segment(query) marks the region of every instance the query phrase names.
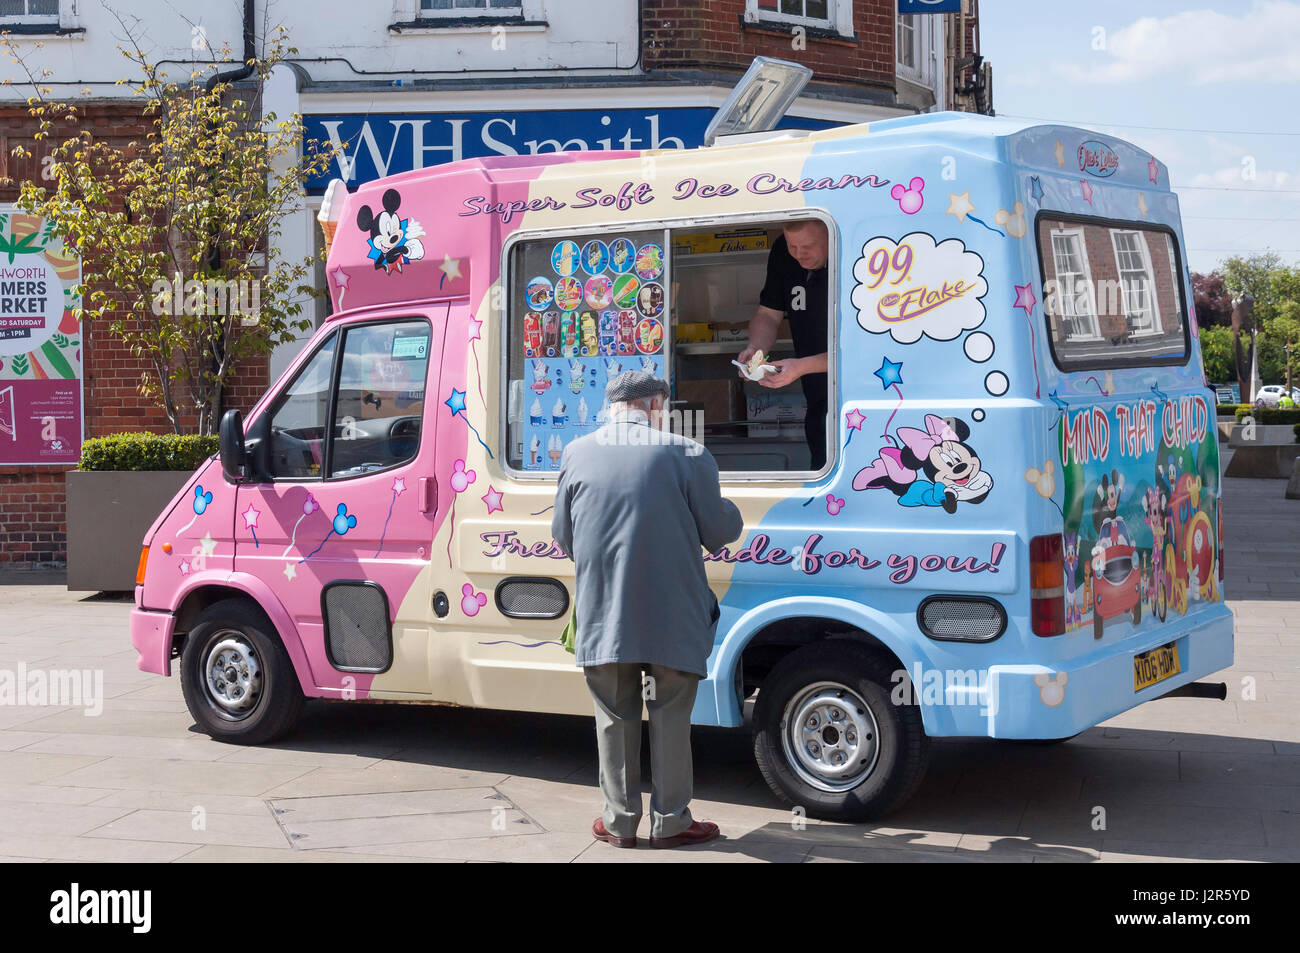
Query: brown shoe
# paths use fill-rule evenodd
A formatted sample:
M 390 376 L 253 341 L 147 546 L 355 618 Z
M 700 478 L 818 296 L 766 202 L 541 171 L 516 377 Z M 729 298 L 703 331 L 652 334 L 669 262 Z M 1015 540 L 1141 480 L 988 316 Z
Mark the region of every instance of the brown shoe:
M 610 834 L 605 827 L 602 818 L 597 818 L 593 824 L 592 830 L 594 838 L 608 843 L 617 848 L 635 848 L 638 843 L 637 836 L 621 837 Z
M 650 845 L 655 848 L 671 848 L 701 844 L 716 839 L 720 833 L 718 825 L 705 821 L 694 821 L 687 829 L 676 835 L 665 838 L 650 837 Z

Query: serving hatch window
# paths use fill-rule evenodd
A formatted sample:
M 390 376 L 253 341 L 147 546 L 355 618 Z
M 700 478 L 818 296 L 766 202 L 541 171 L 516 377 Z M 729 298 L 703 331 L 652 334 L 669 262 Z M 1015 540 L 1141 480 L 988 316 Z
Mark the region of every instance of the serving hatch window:
M 1036 223 L 1046 321 L 1052 353 L 1060 369 L 1068 371 L 1125 366 L 1181 364 L 1188 358 L 1189 339 L 1184 291 L 1177 276 L 1182 273 L 1172 232 L 1144 224 L 1040 215 Z
M 805 385 L 825 393 L 827 375 L 813 373 L 780 387 L 763 387 L 752 374 L 772 370 L 771 363 L 827 349 L 831 309 L 826 305 L 827 269 L 806 273 L 809 316 L 794 330 L 778 308 L 765 355 L 752 354 L 744 377 L 734 361 L 749 348 L 750 325 L 768 282 L 768 264 L 774 248 L 785 249 L 787 226 L 803 236 L 811 217 L 806 213 L 772 220 L 737 219 L 652 226 L 648 223 L 517 239 L 508 249 L 504 371 L 504 456 L 508 466 L 524 474 L 555 475 L 565 446 L 606 422 L 605 387 L 610 378 L 630 369 L 644 370 L 669 381 L 670 428 L 706 445 L 723 472 L 743 476 L 778 473 L 800 480 L 813 470 L 813 438 L 827 431 L 823 397 L 810 421 Z M 776 260 L 795 260 L 782 250 Z
M 512 247 L 507 312 L 507 458 L 511 466 L 522 471 L 557 472 L 564 445 L 604 423 L 606 381 L 627 370 L 639 369 L 667 379 L 666 326 L 669 310 L 663 228 L 578 233 L 521 242 Z

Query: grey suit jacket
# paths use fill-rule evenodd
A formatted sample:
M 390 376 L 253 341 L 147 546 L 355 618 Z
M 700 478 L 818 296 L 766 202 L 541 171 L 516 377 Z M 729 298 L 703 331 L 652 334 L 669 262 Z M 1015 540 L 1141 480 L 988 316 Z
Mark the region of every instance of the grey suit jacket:
M 563 453 L 552 524 L 552 536 L 576 563 L 576 664 L 583 667 L 617 662 L 656 664 L 704 676 L 716 620 L 716 602 L 707 584 L 702 550 L 711 552 L 736 539 L 744 529 L 737 506 L 721 496 L 717 465 L 709 451 L 688 438 L 651 429 L 643 413 L 617 417 L 598 431 L 572 442 Z

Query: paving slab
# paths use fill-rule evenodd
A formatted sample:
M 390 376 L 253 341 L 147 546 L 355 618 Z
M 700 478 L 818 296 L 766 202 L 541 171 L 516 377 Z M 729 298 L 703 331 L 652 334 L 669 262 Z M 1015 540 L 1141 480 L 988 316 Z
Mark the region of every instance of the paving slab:
M 643 847 L 626 852 L 592 840 L 589 828 L 600 807 L 592 718 L 414 706 L 361 706 L 311 702 L 296 733 L 274 745 L 252 748 L 216 743 L 198 731 L 185 708 L 178 680 L 139 673 L 126 635 L 131 599 L 67 593 L 61 575 L 0 573 L 0 668 L 82 669 L 103 677 L 104 708 L 96 718 L 73 706 L 0 706 L 0 861 L 310 862 L 537 861 L 592 863 L 893 863 L 1300 862 L 1300 570 L 1300 502 L 1283 502 L 1280 482 L 1227 479 L 1225 485 L 1226 592 L 1236 617 L 1235 664 L 1210 678 L 1228 684 L 1229 700 L 1171 699 L 1140 706 L 1055 746 L 986 739 L 934 739 L 929 773 L 913 800 L 892 816 L 867 825 L 801 819 L 771 794 L 753 763 L 747 730 L 698 728 L 694 733 L 695 816 L 721 824 L 724 837 L 709 845 L 662 852 L 645 847 L 648 820 L 641 825 Z
M 291 849 L 288 841 L 268 810 L 261 815 L 225 814 L 205 810 L 197 811 L 137 810 L 118 812 L 121 816 L 86 832 L 87 837 L 126 841 L 161 841 L 200 845 L 215 844 L 230 846 Z

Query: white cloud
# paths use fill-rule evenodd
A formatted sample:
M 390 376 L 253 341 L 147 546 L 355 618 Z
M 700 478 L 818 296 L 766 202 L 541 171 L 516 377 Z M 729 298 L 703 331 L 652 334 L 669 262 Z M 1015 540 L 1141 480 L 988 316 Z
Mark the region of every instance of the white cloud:
M 1300 40 L 1300 3 L 1274 0 L 1255 3 L 1249 11 L 1237 17 L 1210 10 L 1187 11 L 1165 18 L 1142 18 L 1129 25 L 1108 33 L 1105 49 L 1098 53 L 1098 60 L 1084 67 L 1062 63 L 1053 64 L 1053 71 L 1076 83 L 1128 84 L 1163 74 L 1178 73 L 1196 85 L 1237 82 L 1300 83 L 1300 56 L 1295 48 Z

